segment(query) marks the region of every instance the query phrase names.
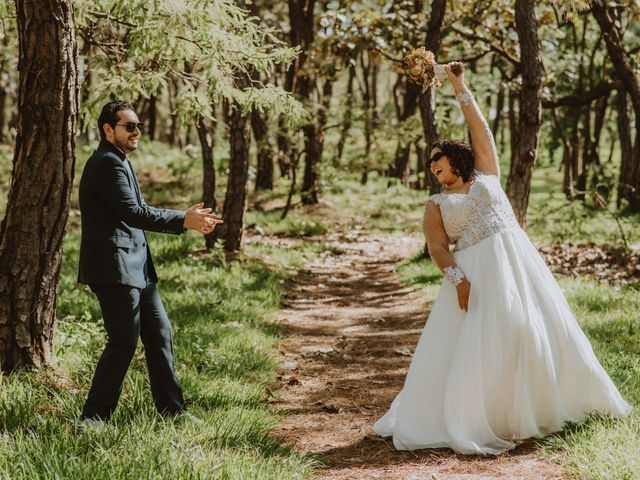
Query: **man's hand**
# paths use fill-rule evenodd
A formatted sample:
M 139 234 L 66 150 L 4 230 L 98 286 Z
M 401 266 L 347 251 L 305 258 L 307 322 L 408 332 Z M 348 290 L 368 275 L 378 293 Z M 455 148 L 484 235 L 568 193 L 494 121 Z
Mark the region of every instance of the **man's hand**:
M 211 208 L 202 208 L 204 204 L 203 203 L 199 203 L 185 210 L 184 228 L 194 230 L 204 234 L 208 234 L 212 232 L 216 225 L 223 222 L 220 218 L 213 214 Z
M 456 289 L 460 308 L 466 312 L 468 311 L 468 304 L 471 286 L 471 285 L 465 277 L 461 283 L 457 285 Z

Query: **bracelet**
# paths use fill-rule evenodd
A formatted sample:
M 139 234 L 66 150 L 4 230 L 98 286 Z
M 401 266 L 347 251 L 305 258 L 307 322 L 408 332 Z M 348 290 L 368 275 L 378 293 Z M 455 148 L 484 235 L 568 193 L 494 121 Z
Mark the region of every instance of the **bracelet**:
M 454 287 L 456 287 L 466 278 L 463 271 L 458 267 L 448 266 L 444 268 L 444 274 Z
M 456 97 L 459 102 L 462 106 L 466 106 L 470 104 L 473 100 L 474 98 L 470 91 L 466 89 L 456 94 Z

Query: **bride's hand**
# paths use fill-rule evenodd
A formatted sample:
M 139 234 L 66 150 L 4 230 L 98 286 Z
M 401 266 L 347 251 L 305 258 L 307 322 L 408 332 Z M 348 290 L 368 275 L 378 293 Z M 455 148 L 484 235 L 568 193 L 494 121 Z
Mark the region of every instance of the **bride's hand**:
M 464 64 L 460 62 L 450 62 L 444 66 L 446 72 L 451 82 L 454 86 L 460 84 L 460 85 L 464 83 Z
M 471 285 L 465 277 L 461 283 L 457 285 L 456 289 L 460 308 L 467 312 L 468 310 L 468 304 L 471 286 Z

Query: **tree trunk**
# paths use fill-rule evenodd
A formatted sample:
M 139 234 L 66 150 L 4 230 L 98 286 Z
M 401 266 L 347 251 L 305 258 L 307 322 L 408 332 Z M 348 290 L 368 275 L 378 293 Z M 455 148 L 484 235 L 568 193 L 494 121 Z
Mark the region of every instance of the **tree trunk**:
M 323 151 L 325 134 L 324 129 L 326 125 L 328 111 L 333 89 L 333 79 L 326 79 L 323 85 L 321 105 L 317 115 L 317 120 L 310 123 L 303 127 L 303 131 L 305 136 L 305 165 L 303 181 L 301 190 L 302 202 L 305 204 L 317 204 L 319 200 L 319 188 L 320 168 Z
M 289 178 L 292 166 L 291 163 L 291 142 L 288 136 L 288 128 L 286 124 L 286 120 L 284 118 L 280 118 L 278 122 L 278 132 L 276 136 L 276 141 L 278 149 L 277 160 L 281 177 Z
M 633 154 L 633 148 L 631 132 L 631 125 L 628 106 L 627 95 L 625 91 L 622 90 L 617 93 L 617 120 L 618 134 L 621 146 L 621 160 L 618 183 L 617 208 L 621 207 L 623 199 L 629 201 L 631 199 L 634 180 L 632 176 Z
M 0 144 L 6 143 L 6 136 L 7 118 L 5 106 L 6 105 L 7 91 L 5 86 L 1 77 L 2 69 L 0 69 Z
M 288 0 L 291 46 L 297 46 L 301 47 L 301 52 L 291 66 L 288 74 L 291 78 L 292 88 L 304 101 L 311 101 L 315 79 L 312 68 L 305 68 L 307 53 L 315 38 L 315 25 L 314 18 L 315 0 Z M 303 203 L 310 204 L 318 202 L 318 191 L 319 167 L 321 158 L 324 133 L 321 121 L 316 122 L 312 119 L 308 124 L 303 127 L 303 132 L 305 139 L 305 170 L 301 192 Z M 318 115 L 327 115 L 321 109 Z
M 364 185 L 367 183 L 370 166 L 370 158 L 372 142 L 373 121 L 372 108 L 372 97 L 370 75 L 372 65 L 369 57 L 367 62 L 365 62 L 365 54 L 363 51 L 360 56 L 360 63 L 363 74 L 362 91 L 363 115 L 365 147 L 363 158 L 363 162 L 361 178 L 361 184 Z
M 6 100 L 8 96 L 6 81 L 6 76 L 5 71 L 8 65 L 8 56 L 2 55 L 0 58 L 0 144 L 8 142 L 6 133 L 7 129 L 7 119 Z M 4 52 L 8 51 L 8 36 L 6 32 L 2 39 L 0 46 Z
M 507 193 L 517 219 L 522 226 L 526 226 L 526 215 L 531 185 L 532 171 L 536 157 L 538 141 L 538 135 L 541 122 L 541 64 L 538 51 L 537 27 L 533 0 L 515 0 L 515 12 L 516 28 L 519 40 L 521 53 L 522 87 L 520 98 L 520 116 L 518 128 L 518 138 L 516 154 L 511 165 L 507 186 Z
M 347 83 L 347 91 L 344 108 L 345 108 L 340 134 L 337 146 L 337 153 L 334 161 L 336 165 L 340 164 L 344 152 L 344 148 L 352 125 L 353 117 L 353 85 L 356 73 L 355 65 L 350 64 Z
M 640 78 L 636 74 L 629 60 L 628 55 L 624 47 L 623 36 L 619 26 L 616 22 L 614 9 L 610 6 L 595 1 L 592 6 L 592 12 L 601 29 L 605 42 L 610 60 L 615 69 L 616 73 L 629 97 L 634 112 L 636 128 L 635 142 L 630 164 L 626 167 L 630 170 L 630 178 L 632 182 L 632 188 L 628 197 L 631 212 L 640 212 L 640 128 L 637 127 L 640 123 Z
M 420 109 L 421 113 L 423 130 L 426 146 L 426 160 L 431 156 L 431 144 L 439 137 L 439 133 L 435 111 L 435 89 L 431 88 L 420 97 Z M 436 178 L 427 167 L 426 161 L 421 164 L 421 169 L 424 173 L 424 187 L 428 188 L 430 195 L 436 194 L 442 191 L 442 187 Z
M 577 192 L 576 198 L 584 201 L 586 197 L 587 178 L 590 170 L 590 159 L 588 154 L 591 148 L 591 117 L 592 105 L 588 103 L 584 108 L 582 128 L 582 159 L 580 172 L 577 178 L 576 186 Z
M 407 184 L 409 180 L 409 160 L 410 144 L 402 139 L 398 141 L 393 167 L 390 172 L 390 176 L 401 180 L 403 184 Z M 414 115 L 418 107 L 419 87 L 408 80 L 404 82 L 405 88 L 399 122 L 404 122 Z
M 79 87 L 80 105 L 86 104 L 89 102 L 93 86 L 92 69 L 93 58 L 92 43 L 85 39 L 81 48 L 79 57 L 82 63 L 80 69 L 84 74 L 82 78 L 79 78 Z M 89 143 L 93 142 L 96 138 L 96 130 L 93 124 L 81 125 L 84 130 L 82 134 L 84 142 Z
M 148 135 L 150 140 L 156 140 L 157 118 L 157 95 L 152 95 L 148 100 L 147 118 L 145 120 L 146 122 Z
M 171 80 L 168 85 L 168 93 L 170 114 L 170 123 L 167 141 L 171 146 L 180 147 L 182 142 L 178 128 L 178 118 L 176 113 L 176 101 L 175 99 L 178 94 L 179 88 L 177 84 L 177 80 Z
M 321 160 L 323 147 L 321 137 L 323 134 L 314 122 L 303 127 L 305 151 L 305 165 L 304 169 L 303 182 L 301 190 L 302 203 L 308 205 L 313 204 L 317 204 L 319 200 L 318 189 L 318 169 Z
M 217 202 L 215 197 L 216 183 L 214 156 L 215 123 L 211 124 L 203 116 L 199 116 L 196 127 L 201 148 L 203 167 L 202 188 L 203 194 L 202 201 L 207 208 L 211 208 L 215 211 L 217 208 Z M 215 243 L 215 232 L 205 235 L 206 248 L 209 249 L 213 248 Z
M 62 257 L 62 247 L 68 215 L 75 159 L 74 155 L 78 100 L 77 51 L 72 0 L 16 0 L 19 47 L 18 133 L 16 140 L 12 178 L 5 217 L 0 230 L 0 368 L 4 371 L 11 371 L 19 367 L 45 365 L 50 358 L 55 320 L 56 291 Z
M 412 82 L 408 81 L 408 77 L 404 76 L 404 93 L 401 107 L 397 100 L 394 86 L 394 102 L 396 105 L 396 110 L 399 114 L 398 121 L 401 123 L 407 120 L 415 114 L 419 104 L 420 90 L 418 86 Z M 400 179 L 403 184 L 407 185 L 409 181 L 410 170 L 409 166 L 410 146 L 410 142 L 399 139 L 395 155 L 394 162 L 390 170 L 390 176 Z M 429 37 L 429 30 L 438 29 L 443 19 L 439 18 L 440 10 L 437 6 L 441 4 L 443 0 L 432 0 L 432 10 L 426 35 L 426 45 L 427 49 L 435 48 L 437 50 L 433 52 L 436 56 L 439 45 L 439 38 L 436 38 L 432 46 L 432 41 Z M 413 5 L 413 14 L 416 15 L 423 13 L 424 7 L 424 0 L 414 0 Z
M 518 130 L 517 111 L 516 111 L 519 92 L 514 90 L 509 90 L 508 103 L 509 112 L 508 117 L 509 130 L 510 136 L 509 140 L 510 152 L 510 165 L 514 164 L 517 150 L 518 138 Z
M 563 147 L 563 153 L 562 166 L 564 170 L 563 185 L 563 191 L 568 200 L 574 198 L 573 171 L 573 167 L 572 162 L 573 156 L 571 143 L 564 127 L 560 122 L 555 108 L 551 108 L 551 114 L 554 127 L 561 139 Z
M 502 119 L 504 107 L 505 99 L 505 92 L 504 88 L 499 88 L 497 96 L 496 114 L 496 118 L 494 120 L 493 127 L 492 129 L 496 137 L 496 144 L 500 145 L 504 145 L 504 129 L 501 129 L 502 123 Z M 500 141 L 498 141 L 498 135 L 500 135 Z
M 273 172 L 274 168 L 273 151 L 269 138 L 267 118 L 265 113 L 255 109 L 251 112 L 251 124 L 257 148 L 257 168 L 255 190 L 273 190 Z
M 267 114 L 257 109 L 253 109 L 250 116 L 251 128 L 253 132 L 256 143 L 257 151 L 257 160 L 256 179 L 255 190 L 273 190 L 274 153 L 269 138 L 269 127 Z M 249 4 L 250 16 L 257 18 L 263 18 L 262 8 L 263 4 L 254 1 Z M 254 72 L 252 76 L 253 80 L 260 81 L 260 76 L 258 72 Z
M 249 119 L 243 113 L 240 105 L 234 104 L 231 108 L 229 123 L 230 129 L 230 165 L 223 214 L 224 223 L 215 229 L 216 238 L 223 238 L 225 242 L 224 248 L 228 252 L 235 252 L 241 250 L 244 230 L 244 216 L 246 211 L 250 137 L 249 132 Z
M 600 147 L 601 133 L 603 128 L 608 106 L 608 97 L 603 97 L 597 104 L 595 113 L 592 139 L 589 145 L 589 151 L 587 152 L 588 164 L 592 166 L 595 165 L 597 166 L 601 164 L 600 157 Z M 611 187 L 598 187 L 599 178 L 598 177 L 598 170 L 591 168 L 592 172 L 589 182 L 589 188 L 598 190 L 599 193 L 604 194 L 604 198 L 608 198 Z
M 431 154 L 431 145 L 439 136 L 437 121 L 435 111 L 435 88 L 431 88 L 419 97 L 419 104 L 422 122 L 424 138 L 426 143 L 427 155 Z M 425 46 L 429 51 L 433 52 L 437 59 L 440 52 L 440 47 L 442 36 L 442 26 L 446 11 L 446 0 L 432 0 L 431 5 L 431 10 L 425 40 Z M 417 172 L 424 171 L 424 186 L 429 188 L 430 194 L 435 194 L 441 192 L 441 185 L 426 167 L 425 162 Z
M 300 47 L 300 53 L 292 63 L 285 74 L 284 89 L 289 92 L 296 93 L 305 101 L 310 101 L 312 80 L 309 76 L 312 72 L 306 72 L 303 67 L 307 59 L 307 52 L 315 37 L 314 18 L 315 0 L 288 0 L 289 32 L 289 42 L 292 47 Z M 285 121 L 282 117 L 279 123 L 277 136 L 278 154 L 278 161 L 282 175 L 289 177 L 292 166 L 292 158 L 296 145 L 292 144 Z

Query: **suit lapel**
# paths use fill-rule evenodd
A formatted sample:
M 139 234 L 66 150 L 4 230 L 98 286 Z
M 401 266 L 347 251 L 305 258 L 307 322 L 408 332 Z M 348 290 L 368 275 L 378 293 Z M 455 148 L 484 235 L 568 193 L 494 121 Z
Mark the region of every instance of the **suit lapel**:
M 136 196 L 139 205 L 143 205 L 141 191 L 132 165 L 128 159 L 129 158 L 125 158 L 124 161 L 127 166 L 127 170 L 130 177 L 130 180 L 133 186 Z

